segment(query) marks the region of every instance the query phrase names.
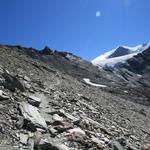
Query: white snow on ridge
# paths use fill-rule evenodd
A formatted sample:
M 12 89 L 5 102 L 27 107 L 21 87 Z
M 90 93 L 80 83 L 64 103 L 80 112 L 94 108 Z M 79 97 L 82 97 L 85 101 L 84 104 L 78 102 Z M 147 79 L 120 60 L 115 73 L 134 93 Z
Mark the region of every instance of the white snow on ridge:
M 99 87 L 103 87 L 104 88 L 108 86 L 105 85 L 93 83 L 89 80 L 91 79 L 85 78 L 82 79 L 86 82 L 84 83 L 86 83 L 92 86 Z
M 91 63 L 94 63 L 92 64 L 99 66 L 100 67 L 101 66 L 102 67 L 106 65 L 109 66 L 113 67 L 118 63 L 125 63 L 127 59 L 128 60 L 130 58 L 134 57 L 132 56 L 139 54 L 137 53 L 132 53 L 134 54 L 130 54 L 123 56 L 111 58 L 102 60 L 100 59 L 101 60 L 97 60 Z
M 120 63 L 124 63 L 130 58 L 131 58 L 139 53 L 140 53 L 145 50 L 149 47 L 150 47 L 150 43 L 146 44 L 142 44 L 135 47 L 119 46 L 117 48 L 105 53 L 106 54 L 100 55 L 100 56 L 96 58 L 92 61 L 93 65 L 101 67 L 106 66 L 114 67 L 116 64 Z

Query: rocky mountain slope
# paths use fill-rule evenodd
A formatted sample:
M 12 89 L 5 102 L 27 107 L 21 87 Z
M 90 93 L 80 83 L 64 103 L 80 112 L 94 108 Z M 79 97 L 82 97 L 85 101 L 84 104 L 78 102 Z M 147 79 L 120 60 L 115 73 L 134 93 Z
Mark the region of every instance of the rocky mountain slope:
M 124 64 L 121 70 L 117 72 L 107 69 L 100 69 L 92 65 L 92 63 L 85 61 L 80 58 L 69 53 L 53 51 L 46 46 L 42 51 L 38 51 L 32 48 L 24 48 L 20 46 L 16 46 L 0 45 L 0 150 L 75 150 L 142 150 L 140 149 L 147 150 L 150 148 L 150 113 L 149 100 L 150 96 L 148 80 L 150 59 L 149 49 L 128 61 L 128 64 Z M 140 58 L 144 58 L 140 67 L 138 63 Z M 138 75 L 142 75 L 144 81 L 138 79 L 142 77 Z M 125 72 L 125 77 L 120 74 Z

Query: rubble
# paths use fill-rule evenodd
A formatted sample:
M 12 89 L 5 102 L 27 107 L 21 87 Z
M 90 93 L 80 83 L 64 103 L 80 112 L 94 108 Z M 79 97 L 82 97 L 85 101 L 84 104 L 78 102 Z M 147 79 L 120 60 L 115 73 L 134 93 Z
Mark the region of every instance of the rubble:
M 133 88 L 122 85 L 118 82 L 114 82 L 114 77 L 109 71 L 103 70 L 99 71 L 90 63 L 74 57 L 74 59 L 67 59 L 58 53 L 53 52 L 48 55 L 32 50 L 22 48 L 20 52 L 16 51 L 16 47 L 0 46 L 0 61 L 1 59 L 0 68 L 0 149 L 5 150 L 45 150 L 49 149 L 62 150 L 111 150 L 138 149 L 149 150 L 150 136 L 150 119 L 149 121 L 150 114 L 149 89 L 144 87 Z M 87 85 L 86 80 L 83 83 L 83 79 L 89 79 L 93 81 L 91 86 Z M 95 85 L 97 83 L 101 83 L 99 86 Z

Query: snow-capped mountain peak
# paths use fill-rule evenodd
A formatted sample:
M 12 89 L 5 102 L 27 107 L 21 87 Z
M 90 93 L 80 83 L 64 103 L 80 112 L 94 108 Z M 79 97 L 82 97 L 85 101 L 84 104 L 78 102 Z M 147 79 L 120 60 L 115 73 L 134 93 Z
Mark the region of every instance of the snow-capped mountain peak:
M 92 61 L 93 64 L 100 67 L 108 66 L 113 67 L 117 66 L 117 64 L 124 63 L 130 58 L 138 54 L 139 53 L 140 53 L 150 47 L 150 43 L 146 43 L 148 44 L 141 44 L 137 46 L 133 47 L 123 46 L 116 46 L 118 47 L 114 49 L 105 53 L 104 54 L 99 56 Z

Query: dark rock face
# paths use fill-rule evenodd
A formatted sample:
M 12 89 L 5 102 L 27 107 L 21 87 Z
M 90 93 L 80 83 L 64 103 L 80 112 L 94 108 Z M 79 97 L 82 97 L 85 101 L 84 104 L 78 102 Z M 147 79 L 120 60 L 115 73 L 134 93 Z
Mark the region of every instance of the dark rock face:
M 10 90 L 14 92 L 16 88 L 23 92 L 24 91 L 24 87 L 18 79 L 14 76 L 13 76 L 6 72 L 5 72 L 1 74 L 3 75 L 2 76 L 4 79 L 5 80 L 2 84 L 5 88 Z
M 135 72 L 141 74 L 142 72 L 142 74 L 146 73 L 145 71 L 149 72 L 148 71 L 150 70 L 146 70 L 150 68 L 148 67 L 150 64 L 150 48 L 148 48 L 148 49 L 144 51 L 141 53 L 140 53 L 127 61 L 128 65 L 128 69 Z
M 50 48 L 46 46 L 42 51 L 40 51 L 41 54 L 46 55 L 51 55 L 53 52 Z
M 149 73 L 149 50 L 145 51 L 141 54 L 137 56 L 132 60 L 120 67 L 120 70 L 102 69 L 100 70 L 89 62 L 85 61 L 78 57 L 66 52 L 50 51 L 49 48 L 45 48 L 45 52 L 41 52 L 31 48 L 26 48 L 19 46 L 0 45 L 0 149 L 5 150 L 11 150 L 26 149 L 35 150 L 56 149 L 60 150 L 79 149 L 87 150 L 104 149 L 136 149 L 149 148 L 150 138 L 150 111 L 149 104 L 150 106 Z
M 122 56 L 129 54 L 130 54 L 130 51 L 128 49 L 121 46 L 119 46 L 113 54 L 108 57 L 111 58 Z
M 147 49 L 141 53 L 138 54 L 134 56 L 134 57 L 127 60 L 127 63 L 121 65 L 116 69 L 118 69 L 117 74 L 121 74 L 123 78 L 129 82 L 130 82 L 136 86 L 143 87 L 150 87 L 150 77 L 149 79 L 150 71 L 150 48 Z

